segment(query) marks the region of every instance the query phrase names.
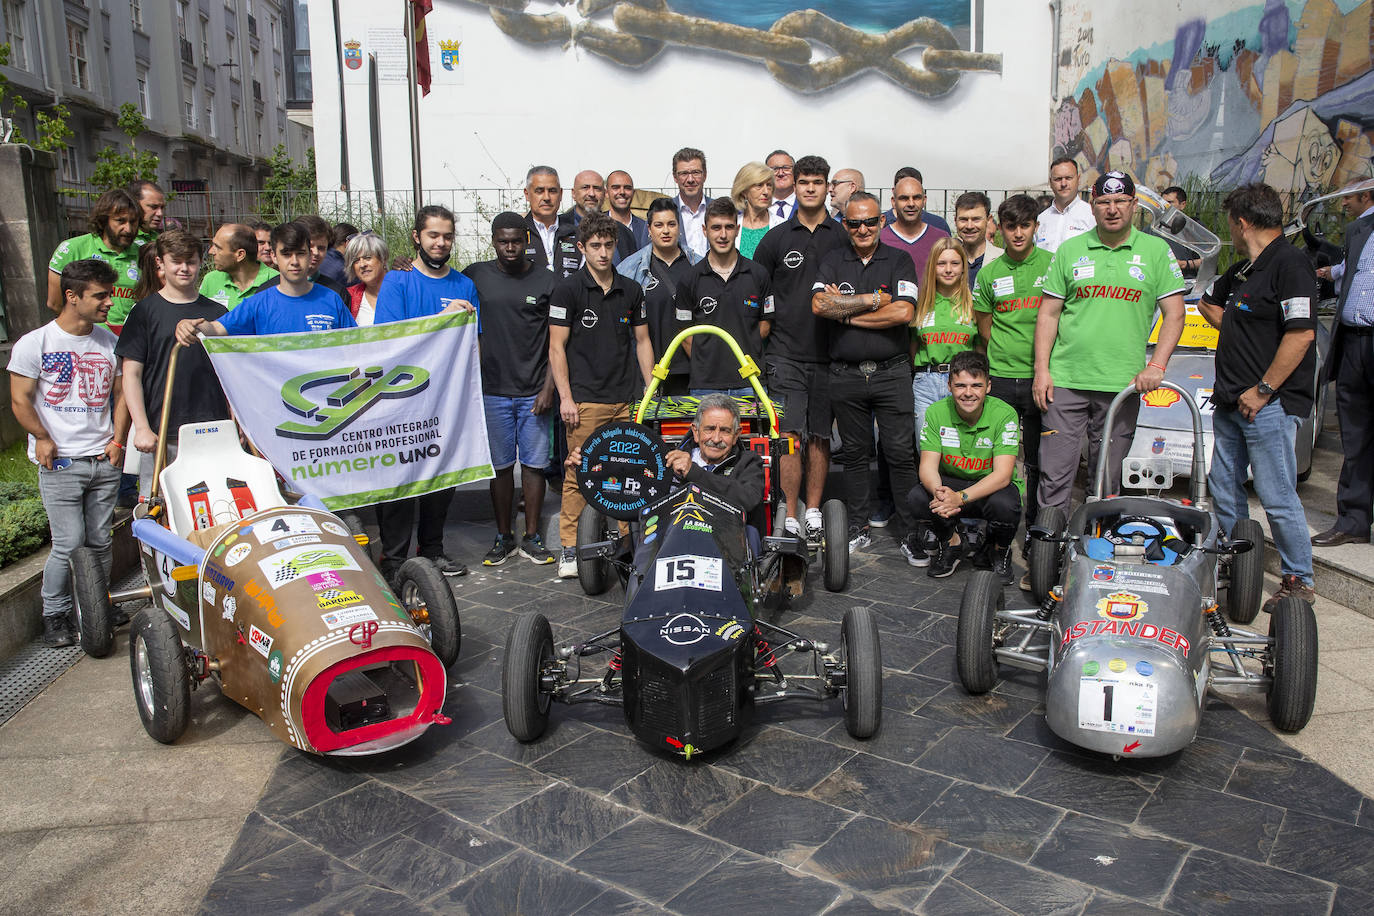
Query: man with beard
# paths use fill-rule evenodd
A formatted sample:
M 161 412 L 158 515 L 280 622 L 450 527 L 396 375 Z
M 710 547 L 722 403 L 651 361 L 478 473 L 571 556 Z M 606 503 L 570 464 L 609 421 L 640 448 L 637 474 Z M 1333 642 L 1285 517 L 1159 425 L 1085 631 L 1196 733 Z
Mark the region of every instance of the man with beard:
M 90 214 L 89 233 L 66 240 L 53 253 L 49 265 L 47 305 L 55 312 L 61 312 L 65 302 L 59 277 L 67 265 L 79 260 L 94 259 L 108 264 L 115 272 L 112 303 L 103 325 L 117 335 L 135 301 L 133 296 L 140 277 L 138 262 L 139 246 L 134 244 L 142 214 L 139 204 L 123 189 L 104 192 L 98 199 Z
M 417 211 L 411 238 L 417 252 L 411 270 L 388 272 L 378 293 L 375 325 L 456 310 L 476 311 L 479 305 L 478 292 L 471 279 L 448 265 L 455 237 L 455 221 L 452 212 L 443 206 L 429 205 Z M 466 575 L 467 566 L 444 555 L 443 530 L 454 491 L 448 489 L 413 498 L 380 504 L 378 513 L 382 545 L 381 572 L 390 579 L 409 555 L 412 525 L 417 525 L 417 554 L 430 560 L 439 572 L 449 577 Z
M 628 228 L 634 241 L 632 252 L 637 251 L 649 244 L 649 232 L 647 222 L 634 214 L 631 209 L 635 191 L 633 179 L 628 173 L 622 170 L 615 170 L 607 178 L 607 193 L 609 201 L 609 215 L 620 224 Z

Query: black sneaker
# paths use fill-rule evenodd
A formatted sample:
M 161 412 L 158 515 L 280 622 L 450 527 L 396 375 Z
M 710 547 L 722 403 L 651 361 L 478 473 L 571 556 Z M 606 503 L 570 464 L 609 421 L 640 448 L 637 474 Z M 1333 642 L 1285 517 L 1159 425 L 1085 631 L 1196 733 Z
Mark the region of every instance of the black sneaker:
M 61 648 L 71 646 L 77 642 L 66 618 L 57 616 L 43 616 L 44 630 L 42 637 L 43 644 L 50 648 Z
M 964 557 L 965 545 L 962 541 L 957 545 L 952 545 L 947 541 L 939 544 L 934 559 L 927 570 L 927 576 L 934 578 L 944 578 L 952 575 L 959 565 Z
M 482 562 L 484 566 L 493 567 L 503 564 L 507 558 L 517 550 L 514 534 L 498 534 L 495 539 L 494 545 L 483 558 Z
M 537 565 L 548 565 L 554 563 L 556 559 L 555 554 L 545 546 L 541 534 L 537 533 L 532 535 L 525 535 L 519 549 L 520 554 Z
M 904 539 L 900 548 L 909 565 L 918 568 L 924 568 L 930 565 L 930 557 L 923 544 L 919 533 L 913 532 Z
M 427 558 L 438 571 L 446 577 L 458 577 L 467 575 L 468 569 L 465 565 L 446 556 L 442 555 Z
M 995 550 L 984 532 L 976 527 L 971 529 L 965 529 L 965 555 L 970 561 L 975 569 L 980 569 L 984 570 L 993 568 L 993 561 Z
M 991 567 L 994 572 L 998 574 L 1004 585 L 1010 585 L 1013 581 L 1013 570 L 1011 556 L 1011 545 L 999 548 L 991 545 L 992 562 Z

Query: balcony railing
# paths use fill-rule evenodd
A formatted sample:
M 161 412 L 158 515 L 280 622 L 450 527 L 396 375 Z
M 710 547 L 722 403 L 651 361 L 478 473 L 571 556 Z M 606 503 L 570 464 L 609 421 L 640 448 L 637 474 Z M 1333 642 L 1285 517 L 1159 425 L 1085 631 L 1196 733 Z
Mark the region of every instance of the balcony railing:
M 191 41 L 185 38 L 180 38 L 180 53 L 182 62 L 189 65 L 194 65 L 194 58 L 193 45 Z

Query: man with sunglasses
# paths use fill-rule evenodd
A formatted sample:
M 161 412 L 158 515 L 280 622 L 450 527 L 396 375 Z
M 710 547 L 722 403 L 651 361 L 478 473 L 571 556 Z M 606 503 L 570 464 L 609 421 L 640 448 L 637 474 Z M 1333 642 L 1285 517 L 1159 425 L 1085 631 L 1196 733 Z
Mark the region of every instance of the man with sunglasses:
M 812 310 L 829 323 L 830 391 L 833 411 L 841 437 L 847 502 L 850 521 L 850 551 L 860 550 L 871 544 L 867 523 L 870 507 L 868 457 L 873 448 L 873 422 L 876 417 L 879 439 L 890 472 L 892 492 L 908 494 L 917 482 L 910 423 L 913 411 L 908 326 L 914 315 L 918 280 L 912 260 L 900 251 L 878 241 L 884 224 L 877 198 L 866 192 L 857 192 L 849 197 L 843 219 L 850 244 L 832 251 L 822 259 L 813 288 Z M 905 500 L 898 500 L 897 510 L 908 533 L 901 549 L 909 562 L 915 562 L 915 520 Z

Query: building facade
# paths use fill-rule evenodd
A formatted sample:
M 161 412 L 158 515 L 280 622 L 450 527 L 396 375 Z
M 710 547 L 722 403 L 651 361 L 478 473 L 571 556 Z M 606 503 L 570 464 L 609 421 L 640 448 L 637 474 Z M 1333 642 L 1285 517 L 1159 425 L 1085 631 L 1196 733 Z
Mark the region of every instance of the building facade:
M 31 141 L 35 136 L 35 112 L 60 103 L 67 107 L 73 133 L 61 155 L 60 187 L 86 191 L 98 151 L 107 146 L 127 147 L 127 139 L 115 125 L 121 104 L 134 103 L 147 122 L 136 144 L 159 155 L 159 183 L 179 193 L 170 212 L 202 210 L 210 223 L 236 218 L 235 195 L 258 189 L 267 173 L 266 161 L 278 144 L 283 144 L 294 161 L 302 162 L 314 139 L 310 128 L 308 56 L 302 80 L 292 42 L 302 37 L 294 22 L 304 16 L 305 0 L 0 0 L 3 39 L 10 47 L 9 65 L 0 68 L 13 92 L 27 100 L 30 107 L 16 118 L 16 125 Z M 71 197 L 75 210 L 85 209 L 85 194 Z

